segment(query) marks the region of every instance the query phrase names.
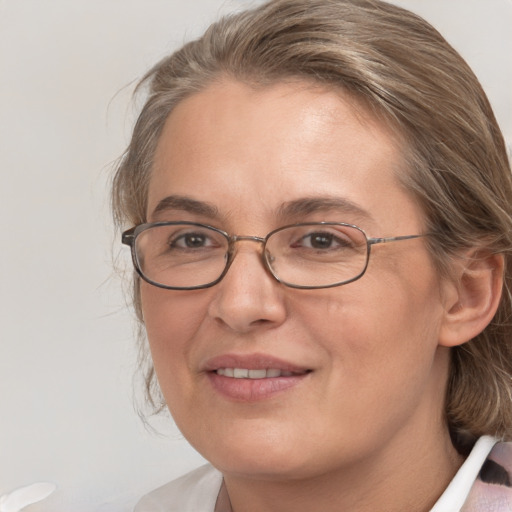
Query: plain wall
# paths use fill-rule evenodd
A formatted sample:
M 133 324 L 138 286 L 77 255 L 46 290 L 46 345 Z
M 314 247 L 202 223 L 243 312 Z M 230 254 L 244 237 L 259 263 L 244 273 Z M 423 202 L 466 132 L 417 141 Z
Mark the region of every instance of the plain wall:
M 0 395 L 0 495 L 36 481 L 51 481 L 59 485 L 54 496 L 26 510 L 55 512 L 128 511 L 140 495 L 202 463 L 202 458 L 185 443 L 170 422 L 157 422 L 161 435 L 147 433 L 132 407 L 132 380 L 136 358 L 133 320 L 122 293 L 122 279 L 113 272 L 112 254 L 127 256 L 113 232 L 108 205 L 108 186 L 111 164 L 121 153 L 128 139 L 135 112 L 130 100 L 133 83 L 158 59 L 198 33 L 220 14 L 252 3 L 243 1 L 191 0 L 0 0 Z M 487 90 L 509 143 L 512 139 L 512 2 L 508 0 L 399 0 L 399 4 L 414 10 L 433 22 L 471 64 Z

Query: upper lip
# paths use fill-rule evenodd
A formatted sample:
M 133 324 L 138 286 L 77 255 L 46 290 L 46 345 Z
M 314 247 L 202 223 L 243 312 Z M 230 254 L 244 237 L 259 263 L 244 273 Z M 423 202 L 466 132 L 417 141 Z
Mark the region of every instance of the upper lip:
M 276 369 L 296 373 L 304 373 L 311 370 L 309 368 L 295 364 L 269 355 L 256 353 L 254 354 L 225 354 L 214 357 L 206 361 L 202 368 L 203 371 L 208 372 L 216 371 L 220 368 L 228 368 L 259 369 Z

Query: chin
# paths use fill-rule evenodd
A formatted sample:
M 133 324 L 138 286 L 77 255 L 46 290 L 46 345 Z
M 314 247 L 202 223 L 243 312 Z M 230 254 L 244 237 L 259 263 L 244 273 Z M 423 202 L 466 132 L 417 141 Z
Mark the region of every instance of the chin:
M 258 480 L 297 480 L 310 478 L 314 476 L 316 472 L 312 470 L 312 465 L 303 459 L 297 460 L 289 454 L 284 458 L 281 456 L 255 454 L 254 456 L 245 452 L 241 453 L 224 454 L 222 457 L 215 458 L 211 460 L 212 465 L 224 474 Z
M 252 428 L 250 433 L 230 430 L 218 439 L 212 436 L 206 442 L 193 445 L 197 450 L 215 467 L 225 475 L 234 475 L 262 480 L 273 479 L 292 480 L 310 478 L 328 470 L 329 461 L 330 455 L 321 453 L 315 443 L 308 444 L 304 442 L 305 437 L 298 434 L 294 435 L 291 429 L 280 431 L 274 427 L 266 428 L 262 426 L 258 435 Z

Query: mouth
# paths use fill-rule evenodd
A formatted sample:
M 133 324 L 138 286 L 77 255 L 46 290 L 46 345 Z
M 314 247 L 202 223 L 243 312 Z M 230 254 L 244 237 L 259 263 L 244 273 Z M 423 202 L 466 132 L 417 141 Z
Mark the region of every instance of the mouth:
M 218 375 L 230 378 L 239 379 L 252 379 L 256 380 L 283 377 L 290 377 L 304 375 L 310 372 L 311 370 L 296 371 L 294 372 L 275 368 L 261 369 L 235 368 L 219 368 L 214 372 Z
M 290 391 L 299 385 L 314 370 L 304 367 L 298 366 L 292 363 L 269 356 L 260 354 L 240 355 L 229 354 L 217 357 L 208 361 L 203 368 L 213 389 L 226 399 L 239 402 L 253 402 L 265 400 L 273 397 L 286 391 Z

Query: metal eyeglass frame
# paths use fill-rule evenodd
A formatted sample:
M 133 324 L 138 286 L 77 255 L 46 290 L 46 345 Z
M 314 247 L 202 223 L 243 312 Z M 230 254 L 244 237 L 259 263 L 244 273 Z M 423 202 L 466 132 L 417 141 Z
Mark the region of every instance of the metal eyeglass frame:
M 366 235 L 365 231 L 356 225 L 340 222 L 309 222 L 286 225 L 271 231 L 264 237 L 252 236 L 232 235 L 218 228 L 205 224 L 186 221 L 169 221 L 167 222 L 144 223 L 133 227 L 122 233 L 122 244 L 130 247 L 133 264 L 137 273 L 142 279 L 150 284 L 160 288 L 174 290 L 194 290 L 212 287 L 221 281 L 228 271 L 235 257 L 235 243 L 239 241 L 252 241 L 263 244 L 263 249 L 261 254 L 263 266 L 272 276 L 277 281 L 285 286 L 297 289 L 317 289 L 330 288 L 344 285 L 360 279 L 367 270 L 372 246 L 378 244 L 414 239 L 428 236 L 428 234 L 421 234 L 374 238 Z M 289 228 L 314 225 L 333 226 L 344 226 L 356 229 L 363 234 L 367 244 L 366 259 L 363 269 L 357 276 L 347 280 L 327 285 L 297 285 L 281 280 L 274 272 L 267 258 L 265 249 L 268 239 L 276 233 Z M 228 248 L 225 269 L 217 279 L 207 284 L 188 287 L 176 287 L 166 285 L 153 281 L 143 274 L 137 257 L 135 244 L 137 236 L 146 230 L 155 226 L 187 225 L 210 229 L 222 235 L 228 242 Z

